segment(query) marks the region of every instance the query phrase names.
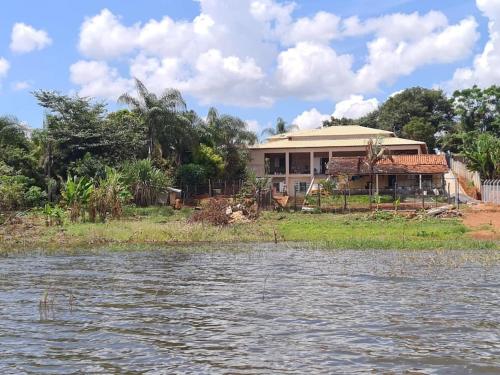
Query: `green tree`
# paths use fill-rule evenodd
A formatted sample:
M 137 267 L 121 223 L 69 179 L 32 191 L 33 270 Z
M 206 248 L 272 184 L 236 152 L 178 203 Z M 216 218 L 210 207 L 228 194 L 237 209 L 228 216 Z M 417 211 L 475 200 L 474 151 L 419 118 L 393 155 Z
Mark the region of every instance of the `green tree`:
M 29 140 L 26 136 L 20 123 L 16 118 L 5 116 L 0 118 L 0 161 L 13 169 L 16 174 L 21 174 L 33 178 L 37 178 L 36 161 L 31 153 L 31 144 Z
M 358 121 L 353 119 L 343 117 L 341 118 L 336 118 L 332 115 L 329 120 L 327 120 L 323 121 L 322 126 L 324 127 L 337 126 L 354 125 L 358 125 Z
M 212 147 L 202 144 L 201 144 L 197 151 L 196 149 L 194 158 L 194 162 L 199 165 L 203 166 L 205 173 L 207 178 L 219 178 L 222 174 L 224 170 L 224 161 L 221 155 L 218 154 Z
M 127 110 L 117 110 L 119 111 L 109 113 L 106 118 L 103 125 L 106 142 L 110 147 L 106 158 L 116 164 L 124 160 L 128 160 L 136 158 L 141 159 L 147 156 L 148 149 L 147 146 L 147 130 L 143 119 L 138 113 Z
M 160 193 L 164 192 L 170 183 L 170 176 L 165 172 L 154 166 L 151 159 L 145 159 L 141 160 L 131 161 L 125 163 L 122 168 L 124 186 L 128 186 L 129 190 L 132 195 L 135 204 L 141 206 L 146 206 L 155 204 Z
M 430 125 L 434 129 L 434 133 L 448 129 L 451 126 L 453 117 L 453 108 L 450 102 L 441 90 L 435 90 L 418 87 L 414 87 L 405 90 L 391 97 L 384 103 L 380 107 L 376 116 L 371 116 L 376 118 L 376 127 L 386 130 L 392 131 L 398 136 L 402 136 L 404 126 L 410 122 L 413 118 L 419 118 Z
M 148 150 L 148 158 L 152 158 L 153 153 L 158 141 L 157 137 L 159 133 L 168 133 L 172 136 L 174 133 L 171 129 L 178 129 L 179 119 L 177 115 L 181 112 L 185 111 L 186 105 L 180 92 L 175 89 L 167 89 L 159 96 L 148 90 L 144 84 L 139 80 L 135 79 L 137 94 L 137 98 L 127 93 L 120 96 L 119 101 L 130 106 L 132 110 L 140 115 L 143 119 L 147 128 Z
M 236 117 L 229 115 L 220 115 L 215 108 L 211 108 L 207 116 L 206 127 L 203 132 L 206 134 L 205 140 L 223 159 L 225 163 L 222 177 L 229 181 L 244 178 L 246 166 L 248 158 L 247 146 L 256 142 L 256 134 L 248 130 L 247 125 L 244 121 Z
M 459 119 L 460 130 L 467 132 L 477 131 L 478 132 L 489 132 L 498 137 L 500 136 L 500 86 L 492 86 L 483 90 L 476 86 L 459 91 L 455 91 L 453 95 L 453 101 L 455 112 Z
M 71 97 L 48 91 L 38 91 L 33 93 L 41 106 L 50 111 L 46 116 L 44 127 L 47 133 L 39 139 L 41 148 L 43 148 L 42 157 L 50 159 L 51 171 L 48 175 L 61 176 L 66 175 L 68 167 L 71 163 L 83 158 L 86 153 L 93 155 L 107 155 L 110 151 L 110 145 L 104 124 L 106 113 L 105 103 L 93 103 L 90 98 Z
M 272 136 L 289 132 L 299 129 L 298 125 L 294 124 L 290 124 L 288 125 L 283 118 L 279 117 L 278 117 L 276 121 L 276 123 L 275 128 L 267 128 L 262 131 L 261 135 L 263 136 L 268 135 Z
M 366 148 L 365 162 L 369 169 L 370 184 L 369 186 L 370 206 L 370 210 L 372 207 L 373 183 L 374 169 L 377 163 L 381 160 L 388 159 L 392 159 L 387 149 L 383 147 L 381 139 L 377 138 L 378 139 L 369 139 Z
M 468 140 L 464 143 L 464 147 L 462 153 L 465 156 L 468 166 L 471 170 L 479 172 L 483 179 L 494 179 L 500 177 L 500 139 L 489 133 L 483 133 L 476 137 L 468 137 Z
M 423 118 L 418 117 L 414 117 L 402 128 L 402 135 L 406 138 L 425 142 L 427 145 L 430 152 L 435 148 L 436 143 L 435 134 L 435 130 L 434 126 Z

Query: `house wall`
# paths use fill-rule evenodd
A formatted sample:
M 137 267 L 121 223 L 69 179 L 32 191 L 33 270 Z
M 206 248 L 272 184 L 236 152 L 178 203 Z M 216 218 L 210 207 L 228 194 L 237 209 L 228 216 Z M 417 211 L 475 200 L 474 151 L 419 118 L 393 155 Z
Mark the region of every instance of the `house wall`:
M 265 161 L 264 163 L 265 154 L 278 153 L 283 153 L 287 154 L 294 153 L 318 153 L 322 152 L 326 153 L 331 157 L 333 152 L 354 152 L 364 156 L 365 152 L 365 147 L 360 146 L 358 147 L 341 147 L 319 148 L 287 148 L 275 149 L 271 148 L 261 149 L 250 149 L 249 155 L 250 157 L 249 167 L 256 173 L 256 175 L 261 177 L 265 175 Z M 387 146 L 387 149 L 391 151 L 404 151 L 411 150 L 417 154 L 421 152 L 420 146 L 416 145 L 410 145 L 406 146 Z M 314 166 L 311 170 L 311 174 L 314 170 Z
M 293 194 L 295 183 L 306 183 L 308 187 L 314 177 L 314 168 L 320 171 L 320 158 L 324 155 L 331 158 L 332 153 L 344 152 L 355 153 L 363 156 L 365 152 L 365 147 L 360 146 L 356 147 L 341 147 L 319 148 L 296 148 L 298 149 L 282 148 L 250 149 L 250 158 L 249 167 L 255 172 L 258 177 L 265 177 L 265 158 L 266 154 L 285 154 L 285 165 L 286 167 L 285 174 L 279 175 L 277 174 L 267 175 L 272 178 L 272 182 L 284 182 L 287 191 L 289 195 Z M 392 151 L 404 151 L 411 150 L 417 153 L 421 152 L 420 146 L 416 145 L 408 146 L 388 146 L 387 148 Z M 301 154 L 296 160 L 301 167 L 297 169 L 298 173 L 291 173 L 290 166 L 290 154 Z M 367 181 L 365 176 L 354 183 L 350 188 L 355 188 L 364 189 Z M 307 166 L 313 166 L 307 169 L 302 167 Z M 384 177 L 380 176 L 379 184 Z M 299 191 L 298 196 L 304 193 Z M 387 184 L 387 182 L 382 183 Z

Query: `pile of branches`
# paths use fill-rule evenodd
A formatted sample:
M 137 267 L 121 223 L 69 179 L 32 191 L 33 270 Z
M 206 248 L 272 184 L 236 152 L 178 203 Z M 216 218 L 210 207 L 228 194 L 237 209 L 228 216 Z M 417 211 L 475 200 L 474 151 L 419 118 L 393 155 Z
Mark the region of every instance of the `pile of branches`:
M 228 214 L 228 209 L 229 205 L 227 201 L 223 199 L 209 199 L 206 203 L 201 209 L 202 210 L 195 211 L 191 218 L 191 222 L 197 222 L 208 223 L 217 226 L 224 226 L 229 224 L 230 218 L 230 211 Z

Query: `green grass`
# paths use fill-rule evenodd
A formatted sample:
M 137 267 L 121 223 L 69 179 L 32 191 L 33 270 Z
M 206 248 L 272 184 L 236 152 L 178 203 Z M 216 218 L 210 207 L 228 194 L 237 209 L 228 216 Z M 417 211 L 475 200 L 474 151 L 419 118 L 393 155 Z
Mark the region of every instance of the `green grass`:
M 498 248 L 498 242 L 476 240 L 467 235 L 468 229 L 457 219 L 411 219 L 395 216 L 390 213 L 384 213 L 372 215 L 360 214 L 343 215 L 323 214 L 317 215 L 298 214 L 288 215 L 278 222 L 277 229 L 282 238 L 287 241 L 298 241 L 319 243 L 331 248 L 368 249 L 463 249 Z
M 343 205 L 344 201 L 344 196 L 335 194 L 337 195 L 321 195 L 321 202 L 322 206 L 338 206 Z M 348 204 L 363 204 L 367 206 L 369 205 L 369 195 L 352 195 L 347 197 Z M 318 196 L 313 194 L 306 197 L 305 200 L 307 204 L 312 206 L 317 205 Z M 386 195 L 380 195 L 380 203 L 392 203 L 394 199 L 392 196 Z M 374 196 L 372 200 L 374 204 L 376 199 Z
M 475 240 L 471 237 L 469 231 L 459 219 L 415 218 L 411 219 L 400 216 L 393 212 L 375 212 L 371 214 L 361 213 L 343 215 L 327 213 L 318 214 L 263 212 L 257 221 L 220 227 L 189 222 L 192 209 L 178 211 L 162 208 L 144 208 L 126 207 L 124 218 L 103 223 L 66 223 L 61 227 L 45 227 L 43 217 L 34 215 L 29 222 L 10 227 L 0 227 L 0 253 L 26 249 L 60 250 L 64 249 L 103 248 L 135 249 L 174 244 L 216 244 L 245 242 L 249 243 L 272 242 L 277 238 L 280 242 L 312 244 L 321 247 L 335 249 L 486 249 L 499 249 L 500 241 Z

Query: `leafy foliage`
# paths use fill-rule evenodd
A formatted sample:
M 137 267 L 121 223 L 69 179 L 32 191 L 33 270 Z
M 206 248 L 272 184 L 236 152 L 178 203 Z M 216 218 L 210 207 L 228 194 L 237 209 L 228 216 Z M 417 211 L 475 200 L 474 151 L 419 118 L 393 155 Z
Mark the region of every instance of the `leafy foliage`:
M 70 220 L 75 223 L 80 217 L 84 220 L 85 213 L 84 209 L 86 209 L 90 198 L 94 189 L 93 181 L 83 177 L 80 178 L 76 176 L 68 176 L 62 192 L 63 201 L 70 212 Z
M 169 176 L 161 170 L 155 167 L 150 159 L 144 159 L 126 163 L 122 168 L 123 174 L 123 180 L 131 193 L 132 194 L 134 203 L 139 206 L 147 206 L 155 203 L 160 193 L 164 192 L 170 181 Z
M 485 179 L 491 179 L 500 178 L 500 138 L 494 136 L 488 133 L 484 133 L 479 135 L 477 138 L 475 137 L 466 142 L 463 149 L 463 155 L 465 156 L 468 165 L 471 170 L 479 172 Z
M 299 129 L 298 125 L 294 124 L 292 124 L 288 125 L 283 118 L 279 117 L 278 117 L 276 121 L 276 123 L 275 128 L 267 128 L 263 130 L 261 134 L 262 136 L 267 135 L 273 136 L 276 135 L 287 133 Z

